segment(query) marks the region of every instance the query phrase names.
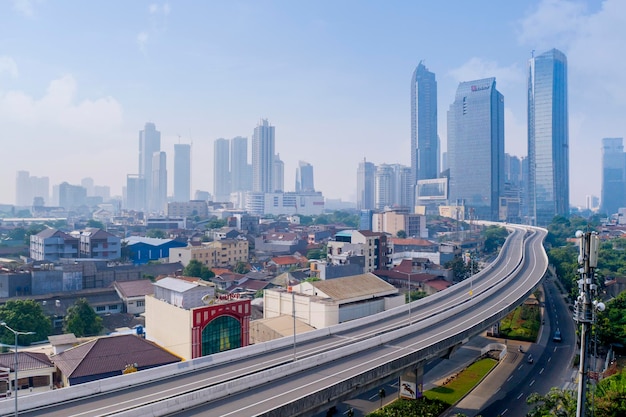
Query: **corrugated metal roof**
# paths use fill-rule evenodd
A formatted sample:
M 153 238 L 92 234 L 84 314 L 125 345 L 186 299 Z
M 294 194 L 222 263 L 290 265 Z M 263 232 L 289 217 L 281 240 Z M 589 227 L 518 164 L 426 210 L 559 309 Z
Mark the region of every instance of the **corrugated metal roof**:
M 153 285 L 159 286 L 159 287 L 167 289 L 181 293 L 192 289 L 197 287 L 198 284 L 175 278 L 170 277 L 166 277 L 157 281 Z
M 52 367 L 53 364 L 45 353 L 28 352 L 18 351 L 18 357 L 19 371 L 39 369 Z M 14 371 L 15 363 L 15 355 L 14 351 L 9 353 L 4 353 L 0 354 L 0 367 L 8 368 Z
M 123 240 L 127 243 L 129 247 L 135 244 L 142 243 L 153 246 L 157 247 L 169 243 L 174 239 L 164 239 L 154 238 L 135 236 L 131 236 Z

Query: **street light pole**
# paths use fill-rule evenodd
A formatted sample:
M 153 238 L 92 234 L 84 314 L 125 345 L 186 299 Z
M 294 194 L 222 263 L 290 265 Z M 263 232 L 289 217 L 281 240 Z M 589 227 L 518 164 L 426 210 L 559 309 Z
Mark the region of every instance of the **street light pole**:
M 15 353 L 14 376 L 14 387 L 15 393 L 14 392 L 15 415 L 17 417 L 18 415 L 18 335 L 34 335 L 36 332 L 27 332 L 17 331 L 8 326 L 5 322 L 0 322 L 0 326 L 4 327 L 13 333 L 15 337 Z

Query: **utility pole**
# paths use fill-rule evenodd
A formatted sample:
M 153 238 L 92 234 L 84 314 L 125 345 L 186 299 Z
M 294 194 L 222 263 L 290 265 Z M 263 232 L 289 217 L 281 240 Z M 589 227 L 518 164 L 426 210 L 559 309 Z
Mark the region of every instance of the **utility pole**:
M 578 280 L 579 294 L 575 303 L 574 318 L 575 322 L 581 326 L 580 335 L 580 342 L 579 381 L 578 386 L 577 409 L 576 417 L 585 417 L 586 395 L 588 377 L 587 363 L 589 346 L 589 336 L 591 329 L 591 325 L 595 323 L 596 315 L 596 311 L 602 311 L 606 308 L 604 304 L 593 299 L 597 293 L 597 286 L 594 282 L 594 274 L 598 259 L 599 239 L 596 232 L 583 232 L 579 230 L 576 233 L 576 237 L 580 239 L 578 263 L 582 266 L 578 271 L 582 278 Z

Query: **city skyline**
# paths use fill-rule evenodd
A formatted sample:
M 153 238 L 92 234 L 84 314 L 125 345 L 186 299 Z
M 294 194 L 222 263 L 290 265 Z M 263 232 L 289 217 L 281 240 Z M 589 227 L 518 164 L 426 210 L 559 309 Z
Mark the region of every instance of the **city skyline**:
M 620 57 L 602 51 L 618 50 L 624 35 L 625 4 L 609 1 L 544 1 L 507 5 L 484 1 L 472 5 L 456 4 L 454 14 L 443 4 L 385 6 L 358 2 L 302 4 L 282 2 L 224 4 L 158 3 L 153 2 L 73 4 L 61 2 L 4 2 L 0 6 L 3 48 L 0 58 L 0 133 L 6 154 L 16 155 L 1 164 L 1 203 L 13 204 L 17 171 L 27 171 L 34 177 L 50 177 L 50 186 L 64 182 L 79 184 L 82 178 L 92 177 L 96 184 L 111 186 L 111 195 L 121 195 L 127 176 L 137 173 L 137 132 L 149 120 L 161 131 L 161 149 L 171 158 L 176 143 L 192 143 L 191 195 L 197 190 L 213 191 L 213 141 L 218 138 L 252 137 L 254 124 L 265 117 L 276 127 L 277 148 L 285 165 L 287 191 L 293 190 L 292 176 L 300 159 L 316 167 L 316 187 L 328 197 L 356 201 L 356 187 L 341 186 L 356 183 L 356 167 L 364 157 L 376 164 L 410 164 L 411 131 L 408 81 L 420 60 L 437 76 L 438 128 L 442 151 L 447 150 L 446 111 L 460 82 L 494 76 L 505 99 L 505 152 L 519 157 L 526 156 L 526 64 L 533 50 L 540 52 L 556 47 L 568 56 L 570 143 L 570 204 L 583 205 L 587 194 L 600 195 L 602 137 L 622 137 L 626 128 L 621 120 L 625 71 Z M 57 30 L 72 21 L 72 32 Z M 212 16 L 206 26 L 200 16 Z M 587 170 L 575 168 L 587 163 Z

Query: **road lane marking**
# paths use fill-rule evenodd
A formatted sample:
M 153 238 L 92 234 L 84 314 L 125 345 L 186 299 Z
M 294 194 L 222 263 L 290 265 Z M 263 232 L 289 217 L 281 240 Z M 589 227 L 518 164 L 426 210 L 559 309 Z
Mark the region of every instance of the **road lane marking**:
M 534 381 L 533 379 L 529 385 L 530 386 L 531 386 L 535 383 L 535 379 Z
M 539 371 L 540 376 L 544 371 L 545 368 L 541 368 L 540 373 Z
M 523 396 L 523 392 L 519 394 L 517 398 L 518 400 Z
M 507 411 L 508 413 L 508 408 L 506 409 L 500 413 L 500 415 L 504 415 Z
M 513 378 L 512 374 L 507 380 L 507 382 L 511 380 Z

